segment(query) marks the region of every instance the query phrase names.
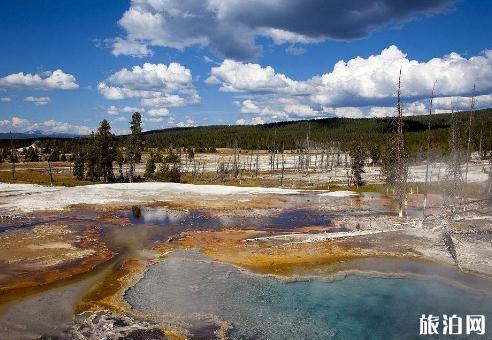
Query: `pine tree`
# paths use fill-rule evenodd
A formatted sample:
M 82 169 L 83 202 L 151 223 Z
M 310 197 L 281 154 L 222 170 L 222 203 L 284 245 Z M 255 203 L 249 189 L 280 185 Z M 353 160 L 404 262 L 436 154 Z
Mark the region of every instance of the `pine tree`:
M 120 149 L 121 148 L 116 148 L 116 159 L 115 157 L 116 162 L 118 165 L 118 169 L 120 180 L 121 182 L 124 178 L 123 171 L 124 158 L 123 154 Z
M 128 159 L 130 166 L 130 171 L 129 178 L 130 182 L 133 182 L 134 177 L 135 173 L 135 163 L 141 159 L 141 155 L 143 144 L 143 140 L 142 129 L 141 125 L 142 121 L 141 115 L 139 112 L 135 112 L 132 116 L 132 121 L 130 122 L 130 126 L 131 134 L 128 140 L 128 147 L 127 145 L 128 153 Z
M 148 178 L 152 178 L 154 174 L 156 169 L 155 158 L 153 154 L 152 153 L 147 161 L 145 171 L 145 177 Z
M 357 141 L 359 142 L 354 143 L 350 149 L 349 153 L 351 160 L 351 168 L 352 178 L 353 182 L 356 186 L 358 188 L 363 185 L 362 176 L 364 172 L 364 164 L 366 156 L 366 152 L 363 148 L 361 141 Z
M 113 166 L 113 162 L 116 157 L 116 153 L 114 140 L 114 136 L 111 131 L 111 127 L 108 121 L 105 118 L 100 124 L 96 136 L 97 145 L 98 149 L 98 158 L 100 170 L 100 174 L 105 182 L 109 182 L 114 179 Z
M 155 172 L 156 168 L 156 166 L 153 158 L 149 158 L 147 161 L 145 171 L 145 177 L 148 178 L 152 178 Z
M 84 156 L 83 154 L 79 152 L 74 155 L 74 160 L 73 175 L 74 175 L 76 179 L 80 181 L 84 179 Z
M 86 177 L 93 182 L 98 181 L 100 177 L 100 169 L 98 159 L 98 147 L 96 139 L 94 132 L 92 132 L 87 145 L 87 155 L 86 160 L 87 166 L 87 172 Z
M 29 147 L 26 151 L 25 157 L 25 161 L 28 162 L 37 162 L 39 161 L 39 157 L 36 151 L 33 147 Z

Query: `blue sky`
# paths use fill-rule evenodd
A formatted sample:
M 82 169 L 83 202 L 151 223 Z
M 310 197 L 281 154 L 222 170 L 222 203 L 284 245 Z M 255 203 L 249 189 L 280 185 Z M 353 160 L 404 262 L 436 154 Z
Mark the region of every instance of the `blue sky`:
M 477 102 L 480 107 L 492 107 L 492 24 L 492 2 L 435 0 L 410 2 L 402 1 L 277 0 L 273 1 L 201 0 L 67 1 L 0 1 L 0 131 L 42 130 L 48 132 L 87 133 L 106 117 L 117 133 L 125 133 L 132 110 L 142 111 L 146 130 L 177 126 L 220 124 L 241 124 L 333 116 L 368 117 L 391 115 L 397 72 L 402 67 L 406 114 L 424 114 L 433 83 L 437 79 L 437 112 L 468 107 L 474 83 L 477 87 Z

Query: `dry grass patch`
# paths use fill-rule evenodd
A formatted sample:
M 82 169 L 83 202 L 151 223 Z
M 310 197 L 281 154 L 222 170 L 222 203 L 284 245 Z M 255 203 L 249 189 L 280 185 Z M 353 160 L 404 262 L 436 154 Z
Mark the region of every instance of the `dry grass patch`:
M 15 176 L 13 177 L 11 171 L 0 171 L 0 182 L 9 183 L 38 184 L 41 185 L 51 185 L 49 173 L 44 170 L 15 170 Z M 53 173 L 53 185 L 60 186 L 67 186 L 71 187 L 73 186 L 93 184 L 92 182 L 88 181 L 79 181 L 71 175 L 67 174 L 63 174 Z

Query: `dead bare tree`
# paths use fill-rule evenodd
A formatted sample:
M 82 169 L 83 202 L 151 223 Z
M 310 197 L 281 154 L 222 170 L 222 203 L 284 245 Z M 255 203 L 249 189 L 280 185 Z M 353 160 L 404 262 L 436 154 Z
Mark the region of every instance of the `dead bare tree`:
M 285 152 L 284 145 L 282 142 L 282 154 L 281 159 L 282 164 L 281 171 L 281 175 L 280 186 L 283 186 L 284 175 L 285 167 L 285 161 L 284 156 Z
M 488 186 L 487 193 L 489 198 L 492 198 L 492 150 L 489 158 L 489 162 L 488 179 Z
M 234 175 L 236 179 L 239 177 L 239 166 L 240 168 L 239 161 L 239 150 L 237 138 L 234 142 L 234 152 L 233 167 Z
M 427 136 L 426 164 L 425 183 L 425 187 L 423 207 L 423 215 L 425 218 L 425 212 L 427 205 L 428 188 L 428 184 L 430 180 L 429 175 L 430 159 L 431 137 L 431 119 L 433 107 L 433 103 L 435 91 L 435 87 L 437 82 L 437 79 L 434 83 L 431 95 L 429 108 L 427 132 Z
M 450 148 L 450 153 L 446 175 L 447 182 L 446 189 L 446 193 L 452 204 L 451 206 L 454 213 L 456 206 L 456 201 L 463 179 L 462 172 L 461 145 L 460 141 L 459 116 L 453 108 L 451 114 Z
M 400 70 L 398 83 L 397 102 L 397 123 L 396 144 L 396 154 L 397 160 L 396 164 L 397 168 L 397 176 L 396 178 L 397 182 L 396 191 L 398 199 L 399 205 L 399 217 L 403 217 L 403 207 L 406 203 L 407 197 L 407 174 L 408 170 L 407 168 L 405 148 L 404 139 L 403 128 L 404 130 L 403 112 L 401 102 L 401 68 Z
M 256 160 L 255 173 L 255 177 L 258 177 L 259 165 L 259 146 L 257 146 L 256 155 Z
M 51 159 L 51 155 L 53 152 L 52 150 L 49 156 L 48 154 L 48 169 L 47 169 L 49 174 L 50 180 L 50 185 L 53 186 L 53 180 L 52 171 L 51 162 L 50 157 Z
M 306 166 L 306 172 L 307 176 L 309 174 L 310 158 L 310 123 L 308 123 L 308 130 L 306 140 L 307 153 L 306 157 L 307 156 L 305 164 Z
M 473 90 L 473 95 L 471 100 L 471 104 L 469 116 L 468 127 L 468 133 L 467 150 L 465 162 L 465 172 L 464 181 L 465 185 L 467 184 L 468 174 L 469 164 L 471 156 L 471 143 L 472 125 L 473 115 L 475 108 L 475 93 L 476 89 L 475 84 Z
M 401 99 L 401 69 L 400 69 L 397 88 L 396 118 L 393 120 L 394 128 L 394 132 L 392 137 L 390 154 L 385 157 L 386 160 L 383 164 L 383 169 L 387 184 L 393 187 L 399 206 L 399 217 L 403 217 L 403 209 L 406 204 L 407 196 L 407 178 L 408 170 L 404 139 L 404 128 L 403 113 Z
M 11 171 L 12 175 L 12 179 L 15 179 L 15 175 L 16 167 L 15 169 L 16 157 L 16 150 L 13 139 L 11 131 L 10 130 L 10 135 L 11 153 L 11 158 L 12 166 Z
M 480 130 L 479 141 L 479 159 L 481 160 L 485 159 L 485 154 L 483 150 L 483 127 L 484 123 L 482 119 Z

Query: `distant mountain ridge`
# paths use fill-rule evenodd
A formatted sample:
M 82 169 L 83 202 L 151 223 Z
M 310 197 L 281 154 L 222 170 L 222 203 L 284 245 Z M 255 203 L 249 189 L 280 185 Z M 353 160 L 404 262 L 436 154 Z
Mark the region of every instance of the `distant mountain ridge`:
M 32 130 L 34 131 L 18 132 L 11 132 L 13 133 L 6 132 L 0 133 L 0 140 L 10 139 L 11 137 L 14 139 L 22 139 L 45 138 L 67 138 L 78 137 L 78 135 L 65 133 L 49 133 L 44 131 L 38 130 Z

